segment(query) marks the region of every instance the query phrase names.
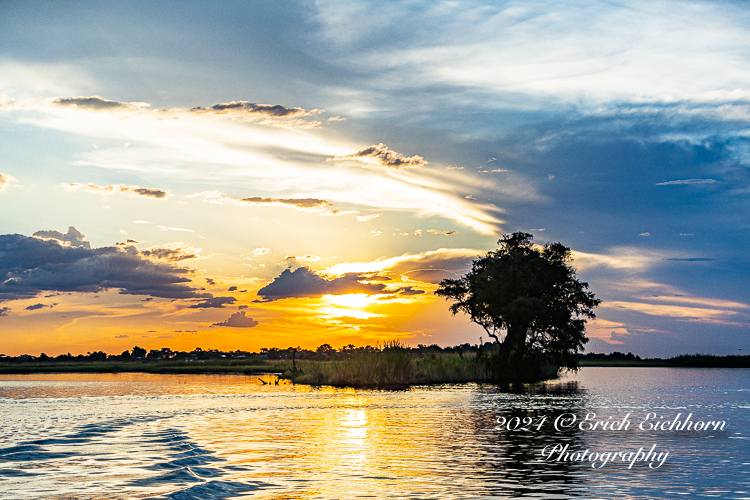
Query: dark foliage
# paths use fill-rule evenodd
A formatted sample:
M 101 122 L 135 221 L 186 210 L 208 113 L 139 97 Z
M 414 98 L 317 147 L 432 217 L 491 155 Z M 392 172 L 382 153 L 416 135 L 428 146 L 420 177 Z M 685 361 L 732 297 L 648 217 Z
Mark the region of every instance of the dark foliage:
M 588 288 L 588 284 L 577 280 L 575 270 L 570 266 L 571 250 L 560 243 L 549 243 L 541 247 L 532 245 L 532 234 L 517 232 L 500 239 L 498 249 L 473 262 L 472 270 L 463 278 L 442 280 L 436 294 L 454 302 L 450 309 L 453 314 L 460 312 L 468 314 L 472 321 L 483 327 L 500 348 L 487 359 L 500 381 L 523 381 L 539 379 L 554 374 L 559 367 L 575 369 L 577 365 L 577 356 L 587 341 L 585 334 L 585 319 L 595 317 L 592 309 L 601 303 Z

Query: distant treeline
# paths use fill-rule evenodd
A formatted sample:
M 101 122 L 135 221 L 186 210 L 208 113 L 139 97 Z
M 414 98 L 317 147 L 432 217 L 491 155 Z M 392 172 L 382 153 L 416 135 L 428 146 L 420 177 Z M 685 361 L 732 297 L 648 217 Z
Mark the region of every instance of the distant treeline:
M 371 346 L 357 347 L 352 344 L 337 349 L 328 344 L 323 344 L 314 350 L 289 347 L 285 349 L 273 348 L 263 348 L 258 352 L 238 350 L 230 351 L 197 348 L 191 351 L 174 351 L 168 348 L 154 349 L 149 350 L 136 346 L 119 354 L 108 354 L 102 351 L 89 352 L 85 355 L 64 354 L 52 357 L 42 353 L 38 356 L 26 354 L 14 357 L 0 354 L 0 363 L 9 364 L 39 363 L 52 364 L 56 363 L 147 362 L 178 361 L 191 362 L 226 361 L 330 361 L 345 360 L 382 351 L 384 346 Z M 642 366 L 699 367 L 750 368 L 750 356 L 718 356 L 702 354 L 682 355 L 669 358 L 642 358 L 631 353 L 614 352 L 610 354 L 590 353 L 578 355 L 579 364 L 583 366 Z M 442 347 L 435 344 L 410 347 L 399 344 L 399 349 L 418 357 L 441 354 L 456 354 L 460 357 L 466 356 L 479 357 L 495 349 L 495 344 L 473 345 L 466 343 L 450 347 Z
M 631 353 L 614 352 L 610 354 L 590 353 L 578 355 L 579 364 L 593 366 L 591 365 L 647 366 L 721 368 L 750 368 L 750 355 L 740 356 L 735 355 L 719 356 L 703 354 L 681 355 L 669 358 L 647 358 L 643 359 L 639 356 Z
M 329 361 L 349 358 L 363 354 L 382 351 L 382 346 L 374 346 L 355 347 L 352 343 L 337 350 L 327 343 L 314 350 L 289 347 L 285 349 L 273 348 L 262 348 L 258 353 L 240 350 L 230 351 L 223 351 L 215 349 L 205 350 L 199 347 L 191 351 L 174 351 L 168 348 L 154 349 L 149 350 L 136 346 L 119 354 L 108 354 L 103 351 L 89 352 L 85 355 L 62 354 L 57 356 L 52 356 L 42 353 L 38 356 L 25 354 L 13 357 L 0 354 L 0 363 L 47 362 L 60 362 L 69 363 L 73 362 L 140 361 L 202 361 L 227 359 L 232 360 L 252 359 L 259 360 L 302 360 Z M 421 344 L 416 347 L 401 347 L 415 354 L 455 353 L 461 356 L 470 354 L 475 355 L 479 352 L 490 349 L 489 343 L 483 346 L 466 344 L 443 348 L 435 344 L 428 346 Z

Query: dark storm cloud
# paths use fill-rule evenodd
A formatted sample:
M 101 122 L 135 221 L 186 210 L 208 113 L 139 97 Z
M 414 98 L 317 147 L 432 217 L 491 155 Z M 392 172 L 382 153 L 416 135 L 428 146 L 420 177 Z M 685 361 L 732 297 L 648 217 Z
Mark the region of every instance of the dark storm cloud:
M 294 107 L 291 108 L 280 105 L 258 104 L 245 101 L 233 101 L 229 103 L 220 103 L 207 108 L 198 107 L 191 109 L 192 112 L 199 113 L 212 113 L 217 114 L 236 113 L 254 116 L 261 116 L 277 118 L 286 117 L 294 117 L 309 116 L 311 113 L 302 108 Z
M 259 322 L 249 317 L 247 317 L 245 311 L 239 311 L 234 313 L 226 320 L 219 323 L 215 323 L 211 326 L 222 326 L 240 328 L 249 328 L 257 326 Z
M 5 316 L 7 316 L 11 309 L 8 307 L 3 307 L 1 308 L 0 309 L 0 317 Z
M 348 155 L 328 158 L 329 161 L 337 161 L 361 158 L 370 158 L 375 160 L 379 166 L 387 167 L 396 169 L 403 168 L 414 168 L 423 166 L 427 164 L 423 157 L 419 156 L 406 157 L 398 152 L 391 150 L 384 144 L 380 144 L 371 146 L 355 153 Z
M 326 294 L 364 293 L 373 294 L 387 293 L 383 284 L 376 284 L 360 283 L 360 280 L 371 279 L 361 274 L 351 273 L 329 280 L 324 279 L 308 268 L 301 267 L 293 271 L 286 269 L 268 285 L 258 290 L 258 296 L 265 301 L 270 301 L 298 297 L 319 297 Z M 382 276 L 377 279 L 387 279 Z
M 237 300 L 233 297 L 229 296 L 219 296 L 210 298 L 196 304 L 188 306 L 190 308 L 223 308 L 227 304 L 232 304 Z
M 119 289 L 121 294 L 142 295 L 175 299 L 197 298 L 208 299 L 212 294 L 201 293 L 189 284 L 192 271 L 164 263 L 153 262 L 141 255 L 135 247 L 106 247 L 93 249 L 80 232 L 71 226 L 66 235 L 56 231 L 38 231 L 33 238 L 17 234 L 0 235 L 0 301 L 32 298 L 43 292 L 96 292 L 108 289 Z
M 62 98 L 55 99 L 53 102 L 54 105 L 62 107 L 66 107 L 75 106 L 79 108 L 98 111 L 101 110 L 126 109 L 132 108 L 132 106 L 126 103 L 104 99 L 98 96 L 92 96 L 90 97 Z

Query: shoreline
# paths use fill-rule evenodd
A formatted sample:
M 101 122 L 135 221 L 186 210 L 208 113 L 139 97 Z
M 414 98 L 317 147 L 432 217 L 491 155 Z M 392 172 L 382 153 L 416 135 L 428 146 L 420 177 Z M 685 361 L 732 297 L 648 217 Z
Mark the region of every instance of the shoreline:
M 260 363 L 238 363 L 234 361 L 202 363 L 196 362 L 150 361 L 148 362 L 91 362 L 69 363 L 41 362 L 0 363 L 0 375 L 14 375 L 54 373 L 127 373 L 178 374 L 195 375 L 201 374 L 268 375 L 277 375 L 294 374 L 288 361 L 267 361 Z M 750 366 L 704 362 L 676 363 L 667 359 L 644 360 L 587 360 L 579 362 L 578 368 L 750 368 Z M 436 383 L 469 382 L 487 382 L 487 380 L 455 380 L 453 376 Z M 377 383 L 359 383 L 356 387 L 377 387 L 381 385 Z M 416 383 L 392 384 L 398 386 L 423 385 L 431 382 L 414 382 Z M 336 365 L 337 361 L 318 362 L 316 363 L 332 366 Z

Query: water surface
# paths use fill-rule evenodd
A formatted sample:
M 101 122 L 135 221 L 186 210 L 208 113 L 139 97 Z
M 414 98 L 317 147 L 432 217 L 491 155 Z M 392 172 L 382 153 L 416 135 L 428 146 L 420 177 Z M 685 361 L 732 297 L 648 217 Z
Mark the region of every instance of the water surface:
M 263 385 L 257 377 L 234 375 L 74 374 L 0 375 L 0 499 L 265 498 L 628 498 L 719 498 L 750 499 L 750 369 L 587 368 L 559 380 L 513 392 L 475 384 L 417 387 L 403 391 L 355 390 L 272 384 Z M 568 445 L 569 459 L 576 452 L 616 454 L 651 450 L 669 454 L 664 461 L 611 462 L 568 461 L 542 455 L 543 448 Z M 691 416 L 692 421 L 725 421 L 724 431 L 648 431 L 637 426 L 651 412 L 649 422 Z M 553 423 L 574 416 L 580 420 L 594 413 L 606 422 L 629 416 L 629 430 L 555 429 Z M 533 424 L 526 430 L 518 430 L 524 420 Z

